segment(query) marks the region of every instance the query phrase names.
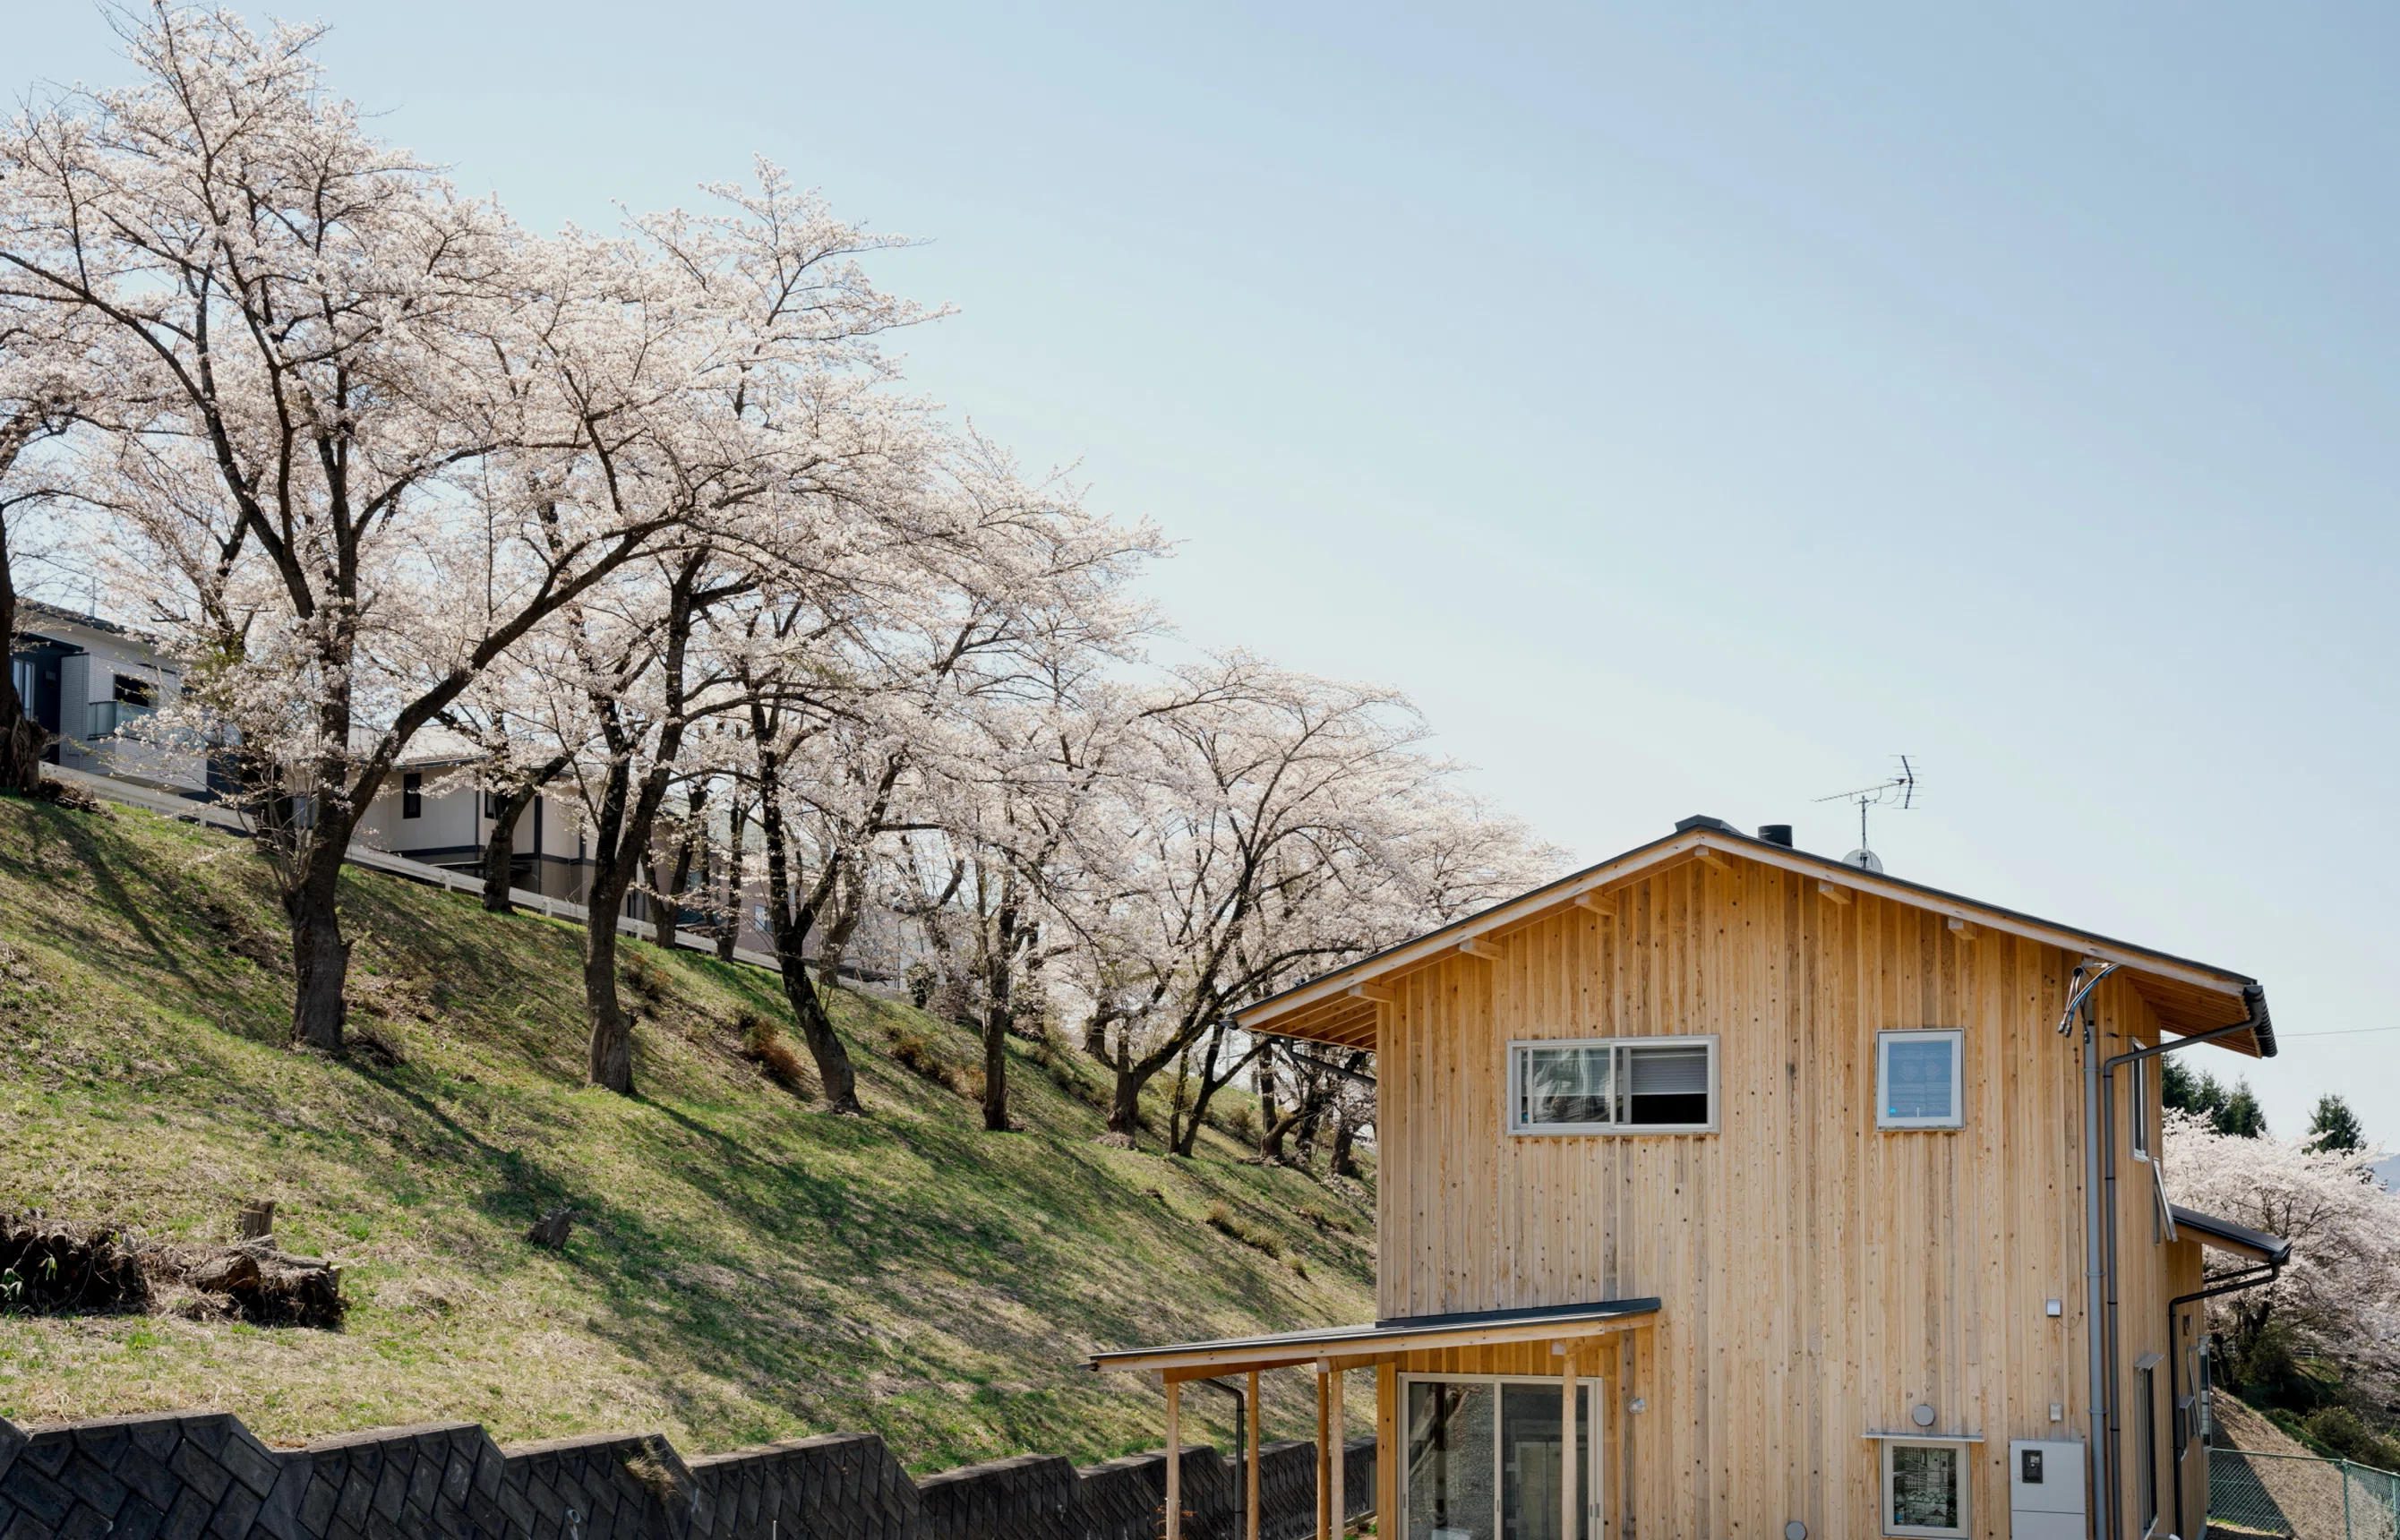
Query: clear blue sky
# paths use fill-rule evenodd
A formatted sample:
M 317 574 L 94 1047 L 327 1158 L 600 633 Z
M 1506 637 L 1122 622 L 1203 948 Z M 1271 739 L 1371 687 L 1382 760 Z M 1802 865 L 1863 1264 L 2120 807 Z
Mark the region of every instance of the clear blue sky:
M 2286 1051 L 2251 1074 L 2279 1131 L 2297 1130 L 2320 1089 L 2345 1092 L 2375 1135 L 2400 1142 L 2400 1031 L 2305 1036 L 2394 1026 L 2393 861 L 2400 326 L 2400 12 L 2380 5 L 1468 8 L 1069 6 L 320 3 L 336 83 L 407 143 L 542 227 L 680 202 L 765 152 L 854 217 L 933 241 L 883 266 L 893 285 L 963 311 L 909 344 L 916 379 L 1037 463 L 1080 460 L 1099 506 L 1154 517 L 1183 543 L 1157 585 L 1190 638 L 1407 688 L 1492 796 L 1588 859 L 1647 840 L 1690 811 L 1797 824 L 1802 845 L 1839 853 L 1854 841 L 1844 811 L 1810 799 L 1876 777 L 1904 749 L 1926 766 L 1929 797 L 1875 834 L 1893 872 L 2257 974 L 2268 984 Z M 97 12 L 4 0 L 7 81 L 120 77 Z

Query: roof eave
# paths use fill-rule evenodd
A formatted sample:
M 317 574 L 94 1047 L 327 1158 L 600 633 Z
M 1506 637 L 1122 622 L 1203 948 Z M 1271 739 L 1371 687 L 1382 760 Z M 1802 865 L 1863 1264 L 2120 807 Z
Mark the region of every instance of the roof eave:
M 1389 974 L 1428 965 L 1463 944 L 1493 937 L 1635 875 L 1707 850 L 1752 860 L 1854 891 L 2071 950 L 2190 987 L 2240 999 L 2258 986 L 2249 975 L 2126 943 L 1884 874 L 1867 872 L 1827 857 L 1740 835 L 1726 826 L 1686 823 L 1677 832 L 1291 988 L 1235 1014 L 1245 1030 L 1273 1033 L 1294 1015 Z M 2273 1056 L 2273 1038 L 2270 1027 L 2255 1036 L 2258 1056 Z

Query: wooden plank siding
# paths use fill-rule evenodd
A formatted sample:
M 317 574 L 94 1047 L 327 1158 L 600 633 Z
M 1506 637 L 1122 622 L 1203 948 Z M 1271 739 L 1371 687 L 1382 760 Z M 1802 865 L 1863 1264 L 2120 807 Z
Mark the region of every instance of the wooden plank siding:
M 1585 1370 L 1609 1381 L 1613 1537 L 1777 1536 L 1796 1518 L 1817 1537 L 1878 1534 L 1878 1451 L 1865 1432 L 1907 1429 L 1919 1402 L 1935 1407 L 1935 1432 L 1974 1434 L 1973 1532 L 2005 1537 L 2009 1438 L 2081 1438 L 2085 1423 L 2081 1088 L 2075 1044 L 2053 1032 L 2077 953 L 1992 930 L 1965 939 L 1938 913 L 1860 892 L 1848 905 L 1824 900 L 1814 878 L 1735 855 L 1720 870 L 1692 859 L 1613 888 L 1614 913 L 1556 912 L 1500 936 L 1496 961 L 1456 955 L 1383 982 L 1394 997 L 1379 1006 L 1379 1316 L 1415 1316 L 1659 1295 L 1656 1322 L 1620 1334 Z M 1506 1044 L 1512 1039 L 1685 1035 L 1718 1037 L 1719 1131 L 1698 1135 L 1511 1137 L 1505 1128 Z M 2120 1161 L 2120 1383 L 2130 1397 L 2138 1356 L 2166 1350 L 2164 1300 L 2198 1276 L 2197 1247 L 2154 1243 L 2148 1170 Z M 1963 1028 L 1964 1129 L 1878 1132 L 1874 1110 L 1876 1031 L 1911 1028 Z M 2158 1040 L 2149 1005 L 2121 976 L 2097 991 L 2104 1052 Z M 1553 1372 L 1539 1346 L 1464 1352 L 1455 1372 Z M 2149 1120 L 2156 1147 L 2158 1074 L 2151 1073 Z M 2125 1482 L 2129 1536 L 2138 1487 Z

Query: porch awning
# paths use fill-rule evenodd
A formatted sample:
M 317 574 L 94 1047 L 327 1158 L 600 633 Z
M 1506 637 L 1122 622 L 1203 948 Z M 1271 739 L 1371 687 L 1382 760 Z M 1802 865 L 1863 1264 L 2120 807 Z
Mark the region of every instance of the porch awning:
M 2169 1206 L 2176 1229 L 2192 1231 L 2202 1246 L 2258 1261 L 2280 1264 L 2287 1261 L 2293 1245 L 2290 1241 L 2177 1205 Z
M 1368 1325 L 1341 1326 L 1278 1334 L 1095 1353 L 1086 1366 L 1096 1370 L 1165 1371 L 1170 1378 L 1193 1377 L 1189 1371 L 1210 1373 L 1294 1366 L 1323 1358 L 1357 1363 L 1402 1352 L 1584 1336 L 1633 1324 L 1660 1311 L 1660 1299 L 1649 1297 L 1526 1309 L 1389 1318 Z

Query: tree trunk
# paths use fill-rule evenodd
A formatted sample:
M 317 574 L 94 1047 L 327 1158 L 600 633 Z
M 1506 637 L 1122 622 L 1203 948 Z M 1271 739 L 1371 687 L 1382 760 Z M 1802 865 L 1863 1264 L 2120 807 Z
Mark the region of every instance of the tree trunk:
M 620 882 L 605 893 L 595 891 L 587 911 L 583 976 L 590 1031 L 587 1069 L 590 1083 L 623 1096 L 634 1096 L 631 1022 L 621 1006 L 617 981 L 617 909 L 622 901 L 623 886 Z
M 514 906 L 511 897 L 515 825 L 539 794 L 538 789 L 530 786 L 500 796 L 493 828 L 487 838 L 483 865 L 482 907 L 494 914 L 512 914 Z
M 677 844 L 676 858 L 671 866 L 661 859 L 665 852 L 654 850 L 649 861 L 651 882 L 650 903 L 654 944 L 667 952 L 675 949 L 680 909 L 678 897 L 689 868 L 689 846 L 688 834 Z
M 846 861 L 835 880 L 830 912 L 820 919 L 819 933 L 821 937 L 817 971 L 818 978 L 838 983 L 849 946 L 864 915 L 864 886 L 853 865 Z
M 1244 1069 L 1264 1050 L 1266 1040 L 1254 1038 L 1248 1051 L 1219 1074 L 1218 1070 L 1229 1027 L 1222 1019 L 1212 1029 L 1201 1065 L 1196 1097 L 1191 1112 L 1191 1125 L 1178 1152 L 1189 1156 L 1193 1152 L 1199 1129 L 1206 1120 L 1207 1110 L 1218 1091 L 1234 1082 Z
M 1345 1111 L 1337 1112 L 1337 1120 L 1331 1144 L 1330 1175 L 1357 1179 L 1362 1176 L 1355 1159 L 1356 1122 Z
M 857 1096 L 854 1069 L 823 1005 L 822 997 L 798 958 L 797 945 L 784 960 L 782 973 L 785 995 L 818 1070 L 829 1111 L 843 1115 L 864 1115 L 865 1110 Z
M 632 796 L 631 772 L 620 750 L 609 771 L 592 834 L 592 858 L 585 895 L 584 989 L 589 1037 L 587 1067 L 589 1083 L 625 1096 L 633 1095 L 631 1021 L 621 1007 L 616 974 L 619 921 L 647 830 L 639 801 Z
M 808 902 L 794 904 L 788 846 L 778 792 L 774 789 L 777 768 L 773 756 L 762 754 L 759 777 L 762 791 L 759 811 L 768 860 L 770 925 L 776 948 L 784 990 L 802 1036 L 815 1062 L 829 1111 L 839 1115 L 863 1115 L 865 1111 L 857 1097 L 854 1071 L 846 1050 L 832 1025 L 803 959 L 806 935 L 814 920 L 814 905 L 822 900 L 828 883 L 821 877 Z
M 1260 1137 L 1257 1153 L 1261 1164 L 1278 1162 L 1282 1159 L 1282 1140 L 1289 1126 L 1289 1123 L 1279 1119 L 1276 1108 L 1276 1077 L 1274 1058 L 1271 1053 L 1263 1056 L 1254 1083 L 1254 1089 L 1258 1103 Z
M 987 949 L 984 1017 L 982 1027 L 985 1083 L 982 1103 L 984 1129 L 989 1132 L 1009 1132 L 1005 1043 L 1013 1020 L 1014 960 L 1017 940 L 1017 913 L 1013 900 L 1004 898 L 994 923 L 993 944 Z
M 322 829 L 308 848 L 307 865 L 282 899 L 290 923 L 295 981 L 292 1031 L 294 1043 L 337 1054 L 343 1049 L 346 1016 L 345 988 L 349 948 L 341 933 L 337 905 L 339 874 L 345 844 L 324 838 Z
M 1191 1153 L 1192 1141 L 1196 1135 L 1197 1120 L 1187 1122 L 1192 1064 L 1188 1048 L 1176 1061 L 1176 1072 L 1168 1097 L 1167 1145 L 1169 1153 L 1188 1157 Z
M 727 859 L 728 869 L 724 878 L 724 899 L 716 921 L 714 934 L 716 955 L 721 961 L 732 963 L 738 944 L 743 917 L 738 841 L 733 852 L 729 852 Z
M 1115 1067 L 1114 1081 L 1106 1125 L 1109 1133 L 1132 1140 L 1137 1138 L 1141 1129 L 1139 1093 L 1153 1071 L 1146 1071 L 1138 1064 L 1131 1067 Z

